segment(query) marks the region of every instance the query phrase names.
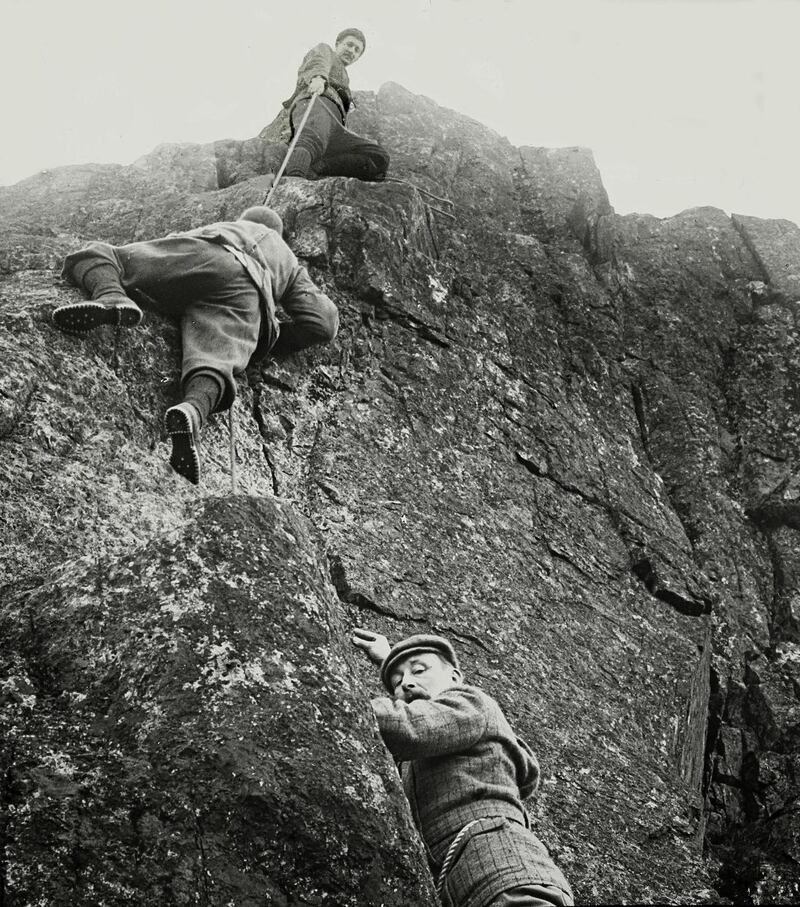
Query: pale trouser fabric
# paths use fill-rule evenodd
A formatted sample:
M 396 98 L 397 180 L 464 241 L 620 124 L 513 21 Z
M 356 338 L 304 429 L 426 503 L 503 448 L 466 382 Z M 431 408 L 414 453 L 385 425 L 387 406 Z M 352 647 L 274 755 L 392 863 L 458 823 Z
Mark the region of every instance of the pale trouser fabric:
M 555 907 L 572 907 L 574 901 L 571 896 L 561 889 L 551 885 L 526 885 L 502 893 L 491 901 L 487 907 Z
M 526 905 L 569 905 L 573 903 L 569 884 L 552 860 L 547 849 L 531 830 L 520 824 L 501 816 L 476 821 L 469 829 L 452 855 L 453 859 L 446 875 L 441 898 L 443 907 L 488 907 L 495 904 Z M 504 901 L 496 899 L 513 895 L 517 900 Z M 529 900 L 533 895 L 539 900 Z
M 141 291 L 153 302 L 160 312 L 180 319 L 183 351 L 181 378 L 182 388 L 194 373 L 211 373 L 221 377 L 224 391 L 217 410 L 229 408 L 236 394 L 235 375 L 245 369 L 258 344 L 262 325 L 271 330 L 268 319 L 262 319 L 262 304 L 255 285 L 236 258 L 220 245 L 193 237 L 177 236 L 115 247 L 103 242 L 94 242 L 66 259 L 65 272 L 88 257 L 112 262 L 120 273 L 120 282 L 125 291 Z

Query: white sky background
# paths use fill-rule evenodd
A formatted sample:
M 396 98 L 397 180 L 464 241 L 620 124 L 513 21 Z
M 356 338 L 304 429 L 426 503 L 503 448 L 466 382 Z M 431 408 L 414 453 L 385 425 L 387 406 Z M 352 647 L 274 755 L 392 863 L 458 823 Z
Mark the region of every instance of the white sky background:
M 486 124 L 516 145 L 591 147 L 616 212 L 645 212 L 664 217 L 698 205 L 714 205 L 729 212 L 800 221 L 800 0 L 332 0 L 0 0 L 0 89 L 1 95 L 0 185 L 6 185 L 45 169 L 72 163 L 105 162 L 129 163 L 164 142 L 208 142 L 224 138 L 250 138 L 272 119 L 293 88 L 297 68 L 307 48 L 322 40 L 332 43 L 339 29 L 353 25 L 366 31 L 368 51 L 350 70 L 352 88 L 373 90 L 390 80 Z

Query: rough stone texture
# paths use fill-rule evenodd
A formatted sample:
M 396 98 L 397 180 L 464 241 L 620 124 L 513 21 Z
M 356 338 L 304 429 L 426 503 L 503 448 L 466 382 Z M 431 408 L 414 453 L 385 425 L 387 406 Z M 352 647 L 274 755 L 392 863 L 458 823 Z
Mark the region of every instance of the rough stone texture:
M 758 218 L 734 215 L 733 223 L 759 262 L 767 276 L 772 294 L 778 294 L 785 302 L 797 302 L 800 298 L 800 227 L 788 220 L 773 220 L 765 221 Z
M 4 790 L 6 895 L 18 903 L 65 903 L 65 894 L 88 903 L 317 904 L 325 899 L 341 905 L 430 903 L 430 888 L 421 870 L 413 826 L 396 805 L 401 794 L 393 764 L 375 737 L 372 717 L 359 690 L 337 600 L 328 582 L 326 562 L 306 521 L 287 505 L 263 497 L 230 497 L 198 501 L 179 529 L 146 542 L 129 555 L 109 561 L 94 552 L 63 567 L 51 580 L 17 599 L 4 613 L 4 634 L 26 666 L 4 686 L 2 755 L 10 770 Z
M 496 696 L 541 758 L 545 783 L 531 810 L 538 830 L 583 902 L 792 902 L 798 898 L 797 778 L 800 576 L 798 557 L 798 305 L 788 294 L 794 233 L 785 226 L 701 207 L 668 219 L 614 215 L 590 154 L 584 149 L 517 149 L 479 124 L 391 84 L 359 98 L 351 127 L 381 141 L 392 153 L 392 175 L 455 202 L 454 223 L 410 184 L 285 180 L 274 195 L 293 246 L 341 309 L 342 332 L 330 347 L 251 369 L 236 406 L 240 497 L 228 496 L 226 419 L 214 419 L 205 437 L 206 479 L 197 491 L 169 472 L 159 418 L 177 388 L 176 327 L 148 313 L 140 330 L 75 340 L 52 329 L 49 312 L 78 293 L 55 279 L 59 257 L 91 237 L 125 242 L 228 217 L 265 196 L 264 174 L 280 156 L 280 116 L 254 140 L 162 148 L 130 167 L 63 168 L 0 191 L 0 312 L 4 329 L 0 388 L 4 609 L 4 784 L 0 798 L 0 889 L 11 904 L 33 903 L 27 880 L 41 862 L 56 903 L 134 903 L 163 890 L 190 903 L 433 904 L 421 850 L 410 843 L 407 811 L 368 716 L 367 698 L 378 689 L 369 669 L 348 651 L 348 627 L 367 624 L 391 636 L 428 630 L 451 635 L 472 678 Z M 290 856 L 269 833 L 286 825 L 295 838 Z

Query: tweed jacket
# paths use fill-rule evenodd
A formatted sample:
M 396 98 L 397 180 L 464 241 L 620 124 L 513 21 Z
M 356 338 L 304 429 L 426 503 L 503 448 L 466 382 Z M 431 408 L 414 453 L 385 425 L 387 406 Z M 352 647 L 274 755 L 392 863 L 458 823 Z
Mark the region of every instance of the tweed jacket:
M 457 685 L 431 700 L 416 700 L 410 703 L 382 697 L 372 701 L 380 732 L 390 751 L 398 762 L 414 820 L 427 847 L 433 873 L 437 875 L 448 849 L 459 831 L 474 819 L 479 821 L 465 837 L 448 875 L 442 902 L 464 907 L 480 907 L 514 886 L 535 883 L 555 885 L 568 892 L 570 887 L 542 844 L 529 829 L 523 801 L 535 791 L 539 782 L 539 765 L 529 746 L 516 736 L 496 701 L 475 686 Z
M 296 101 L 309 97 L 308 87 L 313 77 L 320 76 L 326 80 L 326 86 L 322 96 L 330 99 L 335 103 L 340 112 L 343 124 L 352 101 L 352 97 L 349 86 L 349 77 L 345 66 L 332 47 L 324 43 L 320 43 L 311 49 L 304 58 L 299 69 L 296 87 L 292 96 L 282 103 L 285 108 L 291 108 Z
M 268 333 L 274 338 L 279 330 L 276 314 L 276 304 L 291 307 L 291 302 L 303 297 L 326 298 L 311 280 L 305 268 L 298 261 L 295 255 L 277 232 L 261 224 L 246 220 L 239 220 L 232 222 L 219 222 L 176 235 L 198 238 L 221 245 L 233 254 L 246 270 L 259 292 L 262 304 L 262 317 L 266 317 L 273 330 Z M 256 354 L 256 359 L 268 351 L 259 349 Z

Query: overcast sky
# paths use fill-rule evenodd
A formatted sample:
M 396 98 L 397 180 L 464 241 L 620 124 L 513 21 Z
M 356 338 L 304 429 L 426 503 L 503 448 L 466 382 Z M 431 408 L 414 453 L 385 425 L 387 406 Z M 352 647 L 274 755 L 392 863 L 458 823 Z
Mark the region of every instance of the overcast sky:
M 106 162 L 129 163 L 162 142 L 201 142 L 254 136 L 273 117 L 293 88 L 297 67 L 307 48 L 321 40 L 332 41 L 342 26 L 360 26 L 367 34 L 367 52 L 350 70 L 352 88 L 374 90 L 389 80 L 483 122 L 516 145 L 591 147 L 613 205 L 619 213 L 645 212 L 664 217 L 696 205 L 714 205 L 726 211 L 800 221 L 800 0 L 333 0 L 25 0 L 0 0 L 0 72 L 3 136 L 0 146 L 0 186 L 46 169 L 70 163 Z

